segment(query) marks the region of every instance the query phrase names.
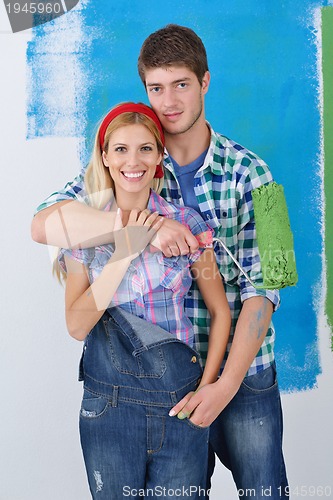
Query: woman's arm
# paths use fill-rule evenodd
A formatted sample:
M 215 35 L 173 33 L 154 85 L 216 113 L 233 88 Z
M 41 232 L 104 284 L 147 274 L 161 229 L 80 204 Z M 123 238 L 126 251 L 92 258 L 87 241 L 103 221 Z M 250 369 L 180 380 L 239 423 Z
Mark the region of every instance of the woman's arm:
M 213 249 L 206 249 L 198 260 L 192 265 L 192 272 L 210 314 L 211 322 L 209 334 L 208 355 L 203 375 L 199 386 L 196 392 L 187 395 L 172 408 L 169 414 L 171 416 L 177 415 L 181 419 L 191 417 L 191 421 L 197 425 L 209 426 L 217 416 L 215 406 L 211 412 L 210 404 L 211 402 L 210 394 L 215 391 L 213 389 L 217 383 L 217 379 L 228 341 L 229 337 L 231 322 L 231 315 L 223 284 L 221 275 L 217 266 L 214 251 Z M 207 399 L 209 402 L 207 406 Z
M 65 255 L 65 262 L 67 270 L 66 291 L 65 295 L 66 317 L 67 328 L 71 336 L 82 341 L 101 317 L 109 305 L 127 270 L 131 261 L 143 251 L 163 222 L 161 218 L 155 225 L 154 223 L 159 214 L 153 214 L 135 211 L 133 210 L 129 218 L 129 225 L 114 232 L 115 240 L 115 251 L 97 279 L 90 286 L 86 269 L 84 265 Z M 115 230 L 117 225 L 116 221 Z
M 222 280 L 221 275 L 218 269 L 213 248 L 209 248 L 204 251 L 200 257 L 191 267 L 193 276 L 196 281 L 201 294 L 210 315 L 211 321 L 209 334 L 208 353 L 204 371 L 199 388 L 209 383 L 215 382 L 217 379 L 228 341 L 229 337 L 231 322 L 231 315 Z
M 130 264 L 132 257 L 127 257 L 119 260 L 112 257 L 104 267 L 100 275 L 91 286 L 89 282 L 86 269 L 84 265 L 65 255 L 65 261 L 67 269 L 67 274 L 65 298 L 66 318 L 67 329 L 72 337 L 78 340 L 84 340 L 90 331 L 99 320 L 110 303 Z

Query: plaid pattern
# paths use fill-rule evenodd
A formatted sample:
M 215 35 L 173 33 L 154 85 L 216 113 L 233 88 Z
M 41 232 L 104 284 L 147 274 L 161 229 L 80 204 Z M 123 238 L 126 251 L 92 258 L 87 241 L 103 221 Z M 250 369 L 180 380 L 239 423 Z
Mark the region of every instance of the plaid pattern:
M 86 202 L 87 196 L 84 187 L 84 182 L 85 168 L 83 168 L 79 174 L 79 175 L 75 177 L 73 181 L 67 183 L 63 189 L 59 191 L 53 193 L 43 202 L 38 206 L 35 212 L 36 213 L 44 209 L 49 207 L 58 202 L 72 199 L 77 201 Z
M 262 282 L 262 276 L 255 229 L 251 190 L 273 181 L 272 176 L 266 164 L 256 155 L 235 142 L 211 130 L 211 143 L 203 165 L 194 177 L 194 189 L 198 202 L 201 215 L 207 223 L 214 231 L 216 236 L 221 238 L 252 279 L 260 286 Z M 279 305 L 279 292 L 272 290 L 256 290 L 247 281 L 230 258 L 216 241 L 214 247 L 218 265 L 224 280 L 226 292 L 232 315 L 232 323 L 225 361 L 229 352 L 237 320 L 244 300 L 258 295 L 267 297 L 273 304 L 275 311 Z M 185 302 L 185 309 L 194 326 L 195 332 L 195 347 L 204 357 L 208 348 L 209 316 L 195 282 L 193 283 Z M 272 322 L 264 341 L 247 374 L 252 375 L 270 366 L 274 359 L 274 346 L 275 334 Z M 164 164 L 165 168 L 165 185 L 161 195 L 168 201 L 176 201 L 180 204 L 184 204 L 170 158 L 166 153 Z
M 179 257 L 165 258 L 161 252 L 150 252 L 149 247 L 139 256 L 132 261 L 125 275 L 112 300 L 110 307 L 118 306 L 133 314 L 159 326 L 176 335 L 178 339 L 193 347 L 194 341 L 194 330 L 191 322 L 184 312 L 184 299 L 192 283 L 190 267 L 200 256 L 204 248 L 212 245 L 212 232 L 197 212 L 187 207 L 178 207 L 169 203 L 152 191 L 147 207 L 152 211 L 156 211 L 166 217 L 174 219 L 187 226 L 198 239 L 201 248 L 193 254 Z M 59 262 L 62 268 L 66 272 L 64 257 L 66 255 L 84 264 L 88 268 L 89 282 L 94 282 L 110 259 L 114 251 L 114 246 L 110 244 L 96 247 L 96 248 L 61 250 L 59 256 Z
M 272 176 L 266 164 L 256 155 L 235 142 L 211 130 L 211 143 L 204 163 L 195 176 L 195 192 L 202 216 L 209 226 L 214 230 L 215 236 L 221 237 L 232 253 L 239 261 L 254 281 L 262 285 L 262 276 L 256 237 L 251 190 L 273 181 Z M 236 323 L 244 300 L 258 295 L 267 297 L 273 304 L 275 310 L 279 305 L 279 291 L 256 290 L 247 282 L 233 262 L 220 246 L 216 243 L 215 250 L 218 265 L 224 279 L 226 291 L 232 315 L 232 324 L 226 357 L 230 348 Z M 204 359 L 207 352 L 209 325 L 209 315 L 194 281 L 185 299 L 186 313 L 194 325 L 195 337 L 195 345 Z M 248 375 L 254 374 L 269 366 L 274 361 L 274 343 L 275 335 L 273 324 L 271 324 L 263 344 L 249 370 Z M 38 207 L 38 211 L 59 201 L 71 198 L 83 200 L 84 196 L 83 182 L 84 170 L 78 177 L 61 191 L 53 194 Z M 167 201 L 184 205 L 179 186 L 175 176 L 171 160 L 166 152 L 164 164 L 165 168 L 165 186 L 161 194 Z

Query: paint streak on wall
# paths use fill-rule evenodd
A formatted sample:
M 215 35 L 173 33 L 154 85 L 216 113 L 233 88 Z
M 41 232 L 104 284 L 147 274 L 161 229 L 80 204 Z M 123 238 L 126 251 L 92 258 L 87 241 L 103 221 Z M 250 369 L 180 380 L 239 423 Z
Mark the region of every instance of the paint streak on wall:
M 322 65 L 324 89 L 323 90 L 323 128 L 324 150 L 324 161 L 325 169 L 324 173 L 325 205 L 325 244 L 326 266 L 326 313 L 330 327 L 333 328 L 333 198 L 332 194 L 333 190 L 333 90 L 333 7 L 326 7 L 322 9 Z M 332 350 L 333 348 L 333 336 L 332 338 Z
M 212 80 L 206 103 L 207 116 L 214 129 L 228 136 L 254 151 L 268 163 L 277 182 L 284 185 L 294 237 L 299 279 L 298 286 L 281 291 L 282 304 L 274 319 L 277 334 L 276 353 L 281 388 L 287 392 L 315 387 L 320 370 L 318 339 L 318 302 L 322 300 L 322 259 L 323 237 L 321 230 L 322 180 L 318 175 L 321 150 L 321 129 L 319 99 L 320 89 L 318 69 L 318 44 L 321 39 L 320 9 L 326 2 L 318 0 L 289 0 L 274 3 L 274 7 L 266 0 L 258 0 L 254 3 L 247 0 L 210 0 L 209 5 L 201 0 L 184 1 L 170 0 L 166 10 L 165 3 L 151 5 L 139 0 L 123 0 L 119 2 L 83 0 L 77 8 L 48 25 L 36 28 L 27 53 L 30 86 L 28 90 L 28 138 L 57 135 L 88 137 L 88 147 L 81 149 L 82 158 L 86 159 L 97 120 L 114 104 L 126 100 L 147 101 L 147 96 L 137 74 L 137 58 L 142 42 L 150 33 L 171 22 L 191 27 L 202 37 L 207 49 Z
M 27 109 L 28 126 L 27 133 L 27 138 L 54 136 L 77 137 L 84 136 L 86 124 L 87 82 L 87 75 L 85 69 L 87 65 L 84 56 L 91 40 L 83 28 L 83 18 L 81 14 L 85 2 L 81 2 L 80 7 L 56 20 L 41 26 L 35 30 L 32 41 L 28 44 L 27 55 L 28 82 L 30 86 L 28 90 L 29 99 Z

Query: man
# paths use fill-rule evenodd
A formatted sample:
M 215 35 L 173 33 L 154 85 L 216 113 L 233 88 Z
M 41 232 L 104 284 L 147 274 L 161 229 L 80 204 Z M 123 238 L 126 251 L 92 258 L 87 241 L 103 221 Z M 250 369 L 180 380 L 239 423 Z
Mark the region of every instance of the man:
M 139 73 L 147 91 L 148 97 L 164 128 L 167 152 L 165 158 L 165 183 L 162 195 L 169 201 L 190 206 L 199 211 L 218 237 L 222 238 L 253 280 L 262 285 L 262 275 L 256 239 L 251 190 L 272 181 L 272 177 L 266 164 L 254 154 L 238 144 L 215 132 L 205 120 L 204 100 L 209 88 L 210 79 L 205 48 L 200 38 L 190 29 L 176 25 L 169 25 L 149 36 L 145 41 L 140 52 L 138 64 Z M 278 292 L 254 289 L 226 254 L 217 246 L 216 257 L 224 281 L 233 319 L 228 350 L 219 381 L 205 387 L 173 408 L 169 414 L 189 417 L 194 424 L 208 425 L 215 419 L 211 427 L 210 445 L 220 459 L 232 472 L 240 497 L 266 498 L 268 488 L 272 499 L 288 498 L 288 488 L 282 450 L 282 413 L 274 360 L 274 330 L 270 319 L 279 302 Z M 62 192 L 53 194 L 40 208 L 32 224 L 32 236 L 37 241 L 64 246 L 77 245 L 89 246 L 111 241 L 115 215 L 94 210 L 73 200 L 83 195 L 81 175 Z M 186 228 L 166 220 L 159 231 L 157 241 L 152 242 L 167 256 L 178 255 L 195 250 L 197 243 Z M 209 316 L 194 284 L 186 300 L 186 312 L 192 321 L 196 332 L 196 346 L 204 360 L 208 340 Z M 211 450 L 208 485 L 214 467 L 214 454 Z

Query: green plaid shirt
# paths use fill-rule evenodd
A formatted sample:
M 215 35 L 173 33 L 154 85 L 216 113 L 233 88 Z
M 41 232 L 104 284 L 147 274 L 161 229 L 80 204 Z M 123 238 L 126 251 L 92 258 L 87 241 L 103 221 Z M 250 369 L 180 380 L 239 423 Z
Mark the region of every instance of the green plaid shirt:
M 255 228 L 252 198 L 252 190 L 262 185 L 272 182 L 272 176 L 267 166 L 258 156 L 231 140 L 211 130 L 211 143 L 203 165 L 194 176 L 194 190 L 202 217 L 214 231 L 216 236 L 221 238 L 252 279 L 261 286 L 262 278 Z M 237 267 L 219 244 L 215 243 L 215 252 L 218 265 L 224 281 L 227 296 L 231 311 L 232 321 L 229 343 L 227 348 L 226 359 L 230 348 L 236 324 L 244 300 L 258 295 L 267 297 L 273 304 L 275 310 L 279 305 L 279 291 L 254 289 L 239 271 Z M 194 281 L 185 299 L 185 309 L 194 326 L 195 334 L 195 347 L 199 351 L 204 363 L 207 352 L 210 321 L 208 312 Z M 57 202 L 69 199 L 85 200 L 84 183 L 85 168 L 80 174 L 61 191 L 54 193 L 36 209 L 39 211 Z M 275 335 L 273 324 L 271 324 L 263 343 L 247 374 L 252 375 L 270 366 L 274 359 L 274 343 Z M 166 151 L 164 160 L 165 174 L 165 185 L 161 194 L 167 201 L 184 205 L 179 185 L 175 176 L 171 160 Z
M 262 185 L 272 182 L 273 178 L 266 164 L 256 155 L 237 143 L 217 133 L 211 128 L 211 142 L 203 165 L 194 176 L 194 189 L 200 212 L 205 221 L 224 242 L 249 275 L 258 285 L 262 285 L 262 276 L 255 229 L 252 195 L 252 190 Z M 279 305 L 279 293 L 275 290 L 259 290 L 252 287 L 217 241 L 214 248 L 219 269 L 224 280 L 226 292 L 232 315 L 232 323 L 225 361 L 229 352 L 236 324 L 244 300 L 258 295 L 266 297 L 273 303 L 275 311 Z M 196 339 L 195 346 L 204 360 L 208 349 L 209 315 L 194 281 L 192 287 L 186 298 L 185 309 L 194 326 Z M 264 341 L 247 374 L 252 375 L 270 366 L 274 359 L 274 346 L 275 334 L 272 322 Z M 182 195 L 175 175 L 170 157 L 166 154 L 164 159 L 165 175 L 165 185 L 161 194 L 166 200 L 183 205 Z

